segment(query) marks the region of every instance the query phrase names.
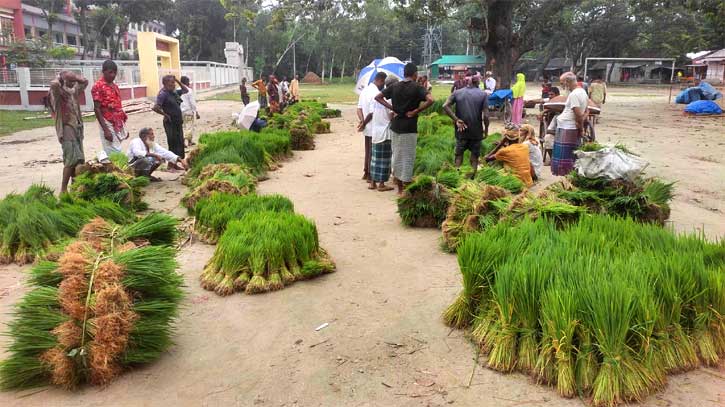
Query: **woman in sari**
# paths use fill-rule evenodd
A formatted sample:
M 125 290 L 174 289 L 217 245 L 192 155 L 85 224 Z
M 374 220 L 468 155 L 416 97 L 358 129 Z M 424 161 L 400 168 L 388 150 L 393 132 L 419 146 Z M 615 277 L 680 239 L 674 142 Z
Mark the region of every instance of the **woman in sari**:
M 526 88 L 525 81 L 525 75 L 522 73 L 518 73 L 516 83 L 512 87 L 513 96 L 512 115 L 512 123 L 517 126 L 521 124 L 523 115 L 524 103 L 524 96 Z

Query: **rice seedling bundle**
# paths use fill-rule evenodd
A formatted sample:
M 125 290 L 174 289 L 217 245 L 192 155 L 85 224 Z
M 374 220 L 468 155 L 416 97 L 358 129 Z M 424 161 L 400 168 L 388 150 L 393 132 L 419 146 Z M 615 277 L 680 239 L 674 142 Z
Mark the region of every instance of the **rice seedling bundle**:
M 324 250 L 320 247 L 315 224 L 303 216 L 288 212 L 263 211 L 248 213 L 240 219 L 229 222 L 219 240 L 214 255 L 206 266 L 201 278 L 201 286 L 220 295 L 229 295 L 235 292 L 245 291 L 248 295 L 281 289 L 296 281 L 311 278 L 321 274 L 335 271 L 335 265 Z
M 290 137 L 289 132 L 285 130 L 274 129 L 270 128 L 265 128 L 260 132 L 246 132 L 244 136 L 249 138 L 254 142 L 260 144 L 264 148 L 265 152 L 275 160 L 280 160 L 289 156 L 292 152 Z
M 290 126 L 289 132 L 290 136 L 291 144 L 293 150 L 313 150 L 315 146 L 313 133 L 307 125 L 301 120 L 295 120 Z
M 551 185 L 548 189 L 554 192 L 558 197 L 575 205 L 582 206 L 593 212 L 632 218 L 642 222 L 664 225 L 670 214 L 669 204 L 673 196 L 674 183 L 667 183 L 655 178 L 645 179 L 641 178 L 634 181 L 624 180 L 590 179 L 572 172 L 565 181 Z
M 76 177 L 70 188 L 71 194 L 83 200 L 90 201 L 97 199 L 107 199 L 117 203 L 124 207 L 137 211 L 141 211 L 148 208 L 148 204 L 142 201 L 143 193 L 142 188 L 149 184 L 149 177 L 136 177 L 121 172 L 101 173 L 92 174 L 94 173 L 87 172 Z
M 42 258 L 57 249 L 57 245 L 76 235 L 85 222 L 96 216 L 100 216 L 119 223 L 130 221 L 134 217 L 129 211 L 108 200 L 99 200 L 88 202 L 73 198 L 69 195 L 64 195 L 60 200 L 55 197 L 52 190 L 42 185 L 33 185 L 23 195 L 11 194 L 0 201 L 0 263 L 15 262 L 22 265 L 33 262 L 37 258 Z
M 563 226 L 545 216 L 535 220 L 525 217 L 515 225 L 505 220 L 481 232 L 469 234 L 457 248 L 464 289 L 444 314 L 444 320 L 453 327 L 472 329 L 472 337 L 488 356 L 488 367 L 505 372 L 518 371 L 533 375 L 538 382 L 553 386 L 564 397 L 589 397 L 595 406 L 610 406 L 624 402 L 639 401 L 666 385 L 667 374 L 720 363 L 725 355 L 725 255 L 725 239 L 714 244 L 697 235 L 679 235 L 656 225 L 638 223 L 634 220 L 600 215 L 588 215 Z
M 190 177 L 197 177 L 203 168 L 210 164 L 238 164 L 246 167 L 256 176 L 262 175 L 274 161 L 270 153 L 265 150 L 265 145 L 259 136 L 250 137 L 249 132 L 235 131 L 203 134 L 200 138 L 198 152 L 191 162 Z M 270 144 L 276 145 L 276 141 Z
M 496 169 L 489 166 L 484 166 L 478 170 L 476 177 L 476 181 L 486 183 L 484 184 L 499 186 L 515 194 L 520 193 L 525 187 L 524 183 L 516 176 L 506 172 L 505 170 Z
M 447 209 L 449 204 L 450 196 L 448 189 L 441 184 L 437 183 L 434 178 L 426 175 L 422 175 L 415 178 L 413 182 L 407 186 L 402 197 L 398 198 L 397 202 L 398 206 L 398 212 L 404 225 L 416 227 L 439 227 L 445 218 Z
M 254 192 L 256 187 L 257 179 L 247 168 L 236 164 L 210 164 L 203 169 L 197 179 L 198 185 L 196 186 L 182 198 L 182 204 L 192 212 L 199 201 L 217 192 L 239 195 L 245 195 Z
M 463 238 L 469 233 L 483 229 L 497 223 L 503 209 L 508 207 L 509 193 L 500 187 L 489 185 L 485 185 L 470 181 L 464 181 L 459 188 L 453 191 L 451 201 L 447 211 L 446 218 L 441 227 L 442 231 L 442 247 L 449 252 L 455 252 Z
M 228 223 L 233 220 L 242 218 L 248 213 L 265 211 L 293 213 L 294 209 L 293 203 L 288 199 L 280 195 L 261 195 L 251 194 L 242 196 L 224 193 L 215 193 L 210 196 L 199 201 L 195 207 L 195 230 L 199 235 L 201 240 L 214 245 L 226 229 Z
M 181 287 L 183 280 L 176 272 L 175 248 L 155 246 L 149 242 L 170 243 L 168 239 L 175 236 L 175 220 L 163 215 L 153 215 L 131 227 L 117 227 L 97 219 L 84 227 L 78 241 L 70 244 L 57 262 L 40 262 L 32 269 L 29 283 L 32 288 L 15 307 L 13 321 L 9 323 L 8 335 L 12 338 L 7 358 L 0 363 L 0 389 L 15 390 L 53 384 L 70 390 L 82 384 L 107 385 L 126 369 L 154 361 L 170 347 L 174 320 L 183 294 Z

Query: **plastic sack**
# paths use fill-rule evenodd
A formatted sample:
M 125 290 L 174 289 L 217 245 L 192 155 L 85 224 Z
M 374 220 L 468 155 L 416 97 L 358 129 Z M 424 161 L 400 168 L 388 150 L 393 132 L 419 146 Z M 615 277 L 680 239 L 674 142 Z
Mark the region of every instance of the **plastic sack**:
M 677 95 L 675 99 L 675 103 L 680 104 L 688 104 L 694 101 L 703 100 L 703 90 L 699 87 L 691 87 L 682 91 Z
M 702 93 L 702 99 L 707 100 L 716 100 L 722 98 L 722 93 L 716 90 L 712 85 L 704 81 L 700 81 L 699 87 Z
M 712 101 L 708 100 L 701 100 L 692 102 L 687 105 L 684 110 L 685 112 L 697 115 L 722 114 L 723 112 L 719 105 Z
M 649 163 L 641 158 L 625 152 L 614 147 L 606 147 L 600 150 L 587 152 L 578 150 L 574 152 L 577 158 L 574 166 L 579 175 L 589 178 L 606 178 L 611 180 L 618 179 L 626 179 L 632 181 L 642 173 Z

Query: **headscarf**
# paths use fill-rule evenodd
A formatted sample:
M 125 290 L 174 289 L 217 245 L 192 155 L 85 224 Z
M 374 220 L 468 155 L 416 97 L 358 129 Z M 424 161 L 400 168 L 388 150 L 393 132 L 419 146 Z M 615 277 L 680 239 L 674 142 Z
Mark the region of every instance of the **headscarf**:
M 518 98 L 523 97 L 526 89 L 525 80 L 525 76 L 522 72 L 517 74 L 517 79 L 516 83 L 512 86 L 513 96 L 513 98 Z
M 538 138 L 537 140 L 534 127 L 528 124 L 523 124 L 520 129 L 521 134 L 520 139 L 521 142 L 530 141 L 534 146 L 539 144 Z
M 503 134 L 504 138 L 510 141 L 514 141 L 518 142 L 520 137 L 520 133 L 519 128 L 515 125 L 510 123 L 505 126 L 505 129 Z

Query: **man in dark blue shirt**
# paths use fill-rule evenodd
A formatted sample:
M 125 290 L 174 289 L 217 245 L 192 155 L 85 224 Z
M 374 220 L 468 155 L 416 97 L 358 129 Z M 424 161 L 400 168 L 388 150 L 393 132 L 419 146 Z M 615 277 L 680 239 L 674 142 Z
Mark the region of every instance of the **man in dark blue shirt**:
M 164 116 L 163 124 L 167 139 L 168 149 L 182 159 L 185 158 L 183 131 L 183 118 L 181 108 L 181 95 L 188 92 L 188 88 L 172 75 L 165 75 L 162 80 L 163 87 L 158 94 L 155 106 L 152 108 L 155 112 Z M 180 169 L 169 163 L 170 167 Z M 177 83 L 181 89 L 176 89 Z
M 475 177 L 479 161 L 482 139 L 487 137 L 489 124 L 488 111 L 488 95 L 479 88 L 480 77 L 472 76 L 468 86 L 451 94 L 443 106 L 444 111 L 453 119 L 455 126 L 456 147 L 455 152 L 455 167 L 460 168 L 465 150 L 471 151 L 470 161 L 473 171 L 471 178 Z M 452 112 L 451 105 L 455 105 L 456 113 Z

